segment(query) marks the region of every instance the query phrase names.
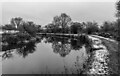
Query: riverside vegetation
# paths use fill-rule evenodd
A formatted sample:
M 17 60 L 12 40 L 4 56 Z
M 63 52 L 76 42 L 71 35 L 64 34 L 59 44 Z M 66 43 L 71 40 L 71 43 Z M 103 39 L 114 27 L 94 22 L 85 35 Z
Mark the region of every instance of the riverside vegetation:
M 3 32 L 1 38 L 2 50 L 0 51 L 4 52 L 2 55 L 3 59 L 11 58 L 13 50 L 10 49 L 20 49 L 16 52 L 24 57 L 26 57 L 29 53 L 33 53 L 35 50 L 36 44 L 41 42 L 44 38 L 46 39 L 46 43 L 52 43 L 52 48 L 53 48 L 55 53 L 59 53 L 61 55 L 60 56 L 64 57 L 68 54 L 69 54 L 71 50 L 68 49 L 66 52 L 66 48 L 68 48 L 65 44 L 70 44 L 71 46 L 70 48 L 76 50 L 77 50 L 83 46 L 84 45 L 85 45 L 88 56 L 88 57 L 85 63 L 84 64 L 84 70 L 78 69 L 77 68 L 77 73 L 80 74 L 102 74 L 106 75 L 107 74 L 109 76 L 109 74 L 120 74 L 119 67 L 120 67 L 119 63 L 119 59 L 120 53 L 118 46 L 120 39 L 119 31 L 120 31 L 119 25 L 120 21 L 119 15 L 120 13 L 120 1 L 118 1 L 116 5 L 117 5 L 117 12 L 116 17 L 117 15 L 117 20 L 112 22 L 106 21 L 101 25 L 94 21 L 92 22 L 73 22 L 70 16 L 65 13 L 61 13 L 61 15 L 57 16 L 54 17 L 52 22 L 47 25 L 41 26 L 43 25 L 38 25 L 31 21 L 24 21 L 23 18 L 19 17 L 13 18 L 11 19 L 10 24 L 8 24 L 0 26 L 0 30 L 1 28 Z M 57 47 L 59 48 L 54 48 Z

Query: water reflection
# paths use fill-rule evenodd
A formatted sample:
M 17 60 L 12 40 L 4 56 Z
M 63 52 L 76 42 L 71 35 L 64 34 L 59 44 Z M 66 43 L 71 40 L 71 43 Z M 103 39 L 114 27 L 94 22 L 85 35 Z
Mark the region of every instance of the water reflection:
M 85 68 L 84 65 L 86 63 L 84 63 L 87 58 L 87 54 L 85 50 L 85 42 L 81 42 L 83 41 L 79 39 L 70 38 L 47 36 L 42 36 L 34 40 L 26 41 L 22 41 L 18 43 L 12 44 L 7 43 L 7 40 L 5 44 L 4 42 L 2 45 L 2 50 L 3 68 L 4 66 L 3 71 L 5 73 L 19 73 L 19 70 L 21 70 L 21 73 L 31 73 L 30 69 L 31 71 L 32 69 L 32 73 L 44 73 L 42 74 L 50 73 L 54 74 L 55 73 L 59 74 L 63 73 L 67 74 L 76 73 L 74 74 L 80 73 L 78 74 L 82 73 Z M 19 69 L 22 67 L 25 69 L 23 70 Z M 9 69 L 13 69 L 13 70 L 9 70 Z M 8 44 L 6 46 L 6 43 Z M 14 58 L 14 60 L 11 59 Z M 56 66 L 56 67 L 53 66 L 57 65 Z M 17 70 L 14 70 L 15 68 Z M 59 70 L 56 70 L 57 69 Z
M 78 39 L 67 38 L 53 37 L 46 37 L 45 43 L 52 43 L 52 48 L 54 53 L 58 54 L 62 57 L 64 57 L 70 53 L 72 49 L 73 50 L 80 50 L 85 43 Z
M 35 50 L 35 46 L 36 48 L 35 42 L 30 42 L 28 43 L 24 46 L 22 48 L 18 48 L 17 51 L 17 53 L 25 58 L 28 54 L 33 53 Z
M 53 52 L 57 54 L 58 52 L 61 57 L 65 57 L 67 55 L 71 52 L 71 45 L 69 44 L 65 44 L 61 42 L 53 42 L 52 44 Z
M 71 48 L 75 50 L 80 50 L 78 49 L 82 48 L 83 44 L 80 40 L 75 40 L 71 39 L 71 45 L 72 47 Z
M 36 44 L 39 43 L 45 38 L 44 44 L 45 43 L 52 43 L 52 46 L 51 46 L 53 50 L 54 53 L 58 54 L 62 57 L 64 57 L 70 53 L 72 49 L 73 50 L 78 50 L 82 48 L 82 47 L 85 43 L 83 42 L 79 39 L 64 38 L 56 37 L 51 37 L 53 36 L 49 37 L 44 37 L 46 36 L 42 37 L 44 36 L 40 37 L 38 40 L 32 41 L 30 41 L 26 43 L 27 42 L 22 42 L 18 44 L 17 43 L 13 44 L 9 44 L 9 41 L 8 44 L 9 45 L 4 45 L 4 43 L 3 43 L 2 47 L 2 51 L 4 52 L 2 56 L 3 58 L 4 59 L 13 57 L 12 53 L 15 51 L 16 51 L 16 53 L 20 55 L 24 58 L 27 56 L 29 56 L 27 55 L 36 51 L 35 48 L 36 48 Z M 6 44 L 7 42 L 7 41 L 5 42 Z
M 15 52 L 25 58 L 27 55 L 28 57 L 28 54 L 35 52 L 35 46 L 36 48 L 35 42 L 30 42 L 28 43 L 21 43 L 17 45 L 13 45 L 3 46 L 4 54 L 3 52 L 2 58 L 4 59 L 13 57 L 12 53 L 13 55 L 13 52 L 17 51 Z

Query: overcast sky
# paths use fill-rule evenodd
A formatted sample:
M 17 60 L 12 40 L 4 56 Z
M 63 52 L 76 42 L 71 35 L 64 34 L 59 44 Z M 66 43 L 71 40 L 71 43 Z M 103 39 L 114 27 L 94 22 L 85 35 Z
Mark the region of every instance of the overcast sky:
M 115 21 L 116 17 L 115 16 L 116 10 L 115 6 L 115 2 L 6 2 L 2 3 L 2 24 L 5 24 L 9 23 L 11 18 L 16 17 L 21 17 L 26 21 L 30 21 L 28 20 L 35 22 L 36 24 L 45 25 L 51 22 L 52 22 L 53 17 L 57 15 L 60 15 L 61 13 L 65 13 L 69 15 L 72 19 L 72 21 L 86 22 L 87 21 L 95 21 L 99 23 L 101 23 L 105 21 Z

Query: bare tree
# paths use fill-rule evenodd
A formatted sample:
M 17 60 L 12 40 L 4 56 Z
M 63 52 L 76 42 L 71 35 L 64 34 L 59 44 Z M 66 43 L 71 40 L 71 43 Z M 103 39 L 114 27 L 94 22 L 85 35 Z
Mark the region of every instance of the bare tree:
M 11 23 L 14 27 L 15 25 L 15 28 L 18 28 L 18 25 L 19 27 L 22 22 L 22 18 L 20 17 L 15 17 L 17 18 L 13 18 L 11 19 Z
M 61 15 L 59 16 L 55 16 L 53 19 L 53 24 L 59 27 L 60 28 L 62 28 L 62 33 L 66 32 L 64 31 L 66 27 L 67 29 L 67 26 L 71 23 L 71 19 L 70 16 L 69 16 L 65 13 L 61 13 Z

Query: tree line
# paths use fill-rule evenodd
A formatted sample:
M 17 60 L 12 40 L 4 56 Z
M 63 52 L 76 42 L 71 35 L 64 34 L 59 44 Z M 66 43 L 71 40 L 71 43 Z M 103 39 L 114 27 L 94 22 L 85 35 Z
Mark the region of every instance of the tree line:
M 36 24 L 32 21 L 24 21 L 23 18 L 19 17 L 13 18 L 11 19 L 10 24 L 5 24 L 4 26 L 0 27 L 1 28 L 3 29 L 1 30 L 16 30 L 22 33 L 27 33 L 33 36 L 35 36 L 37 32 L 38 33 L 61 33 L 65 34 L 63 33 L 68 34 L 79 34 L 83 33 L 88 34 L 94 34 L 106 37 L 113 38 L 117 40 L 119 40 L 119 38 L 120 34 L 119 36 L 120 28 L 119 24 L 120 20 L 120 1 L 119 1 L 116 3 L 117 13 L 116 15 L 117 19 L 118 20 L 110 22 L 108 21 L 103 22 L 103 23 L 104 24 L 100 25 L 96 22 L 95 21 L 91 22 L 90 21 L 88 22 L 76 22 L 72 21 L 71 17 L 65 13 L 61 13 L 60 15 L 53 17 L 53 21 L 50 23 L 46 25 L 43 26 L 45 27 L 40 27 L 43 25 L 38 25 Z

